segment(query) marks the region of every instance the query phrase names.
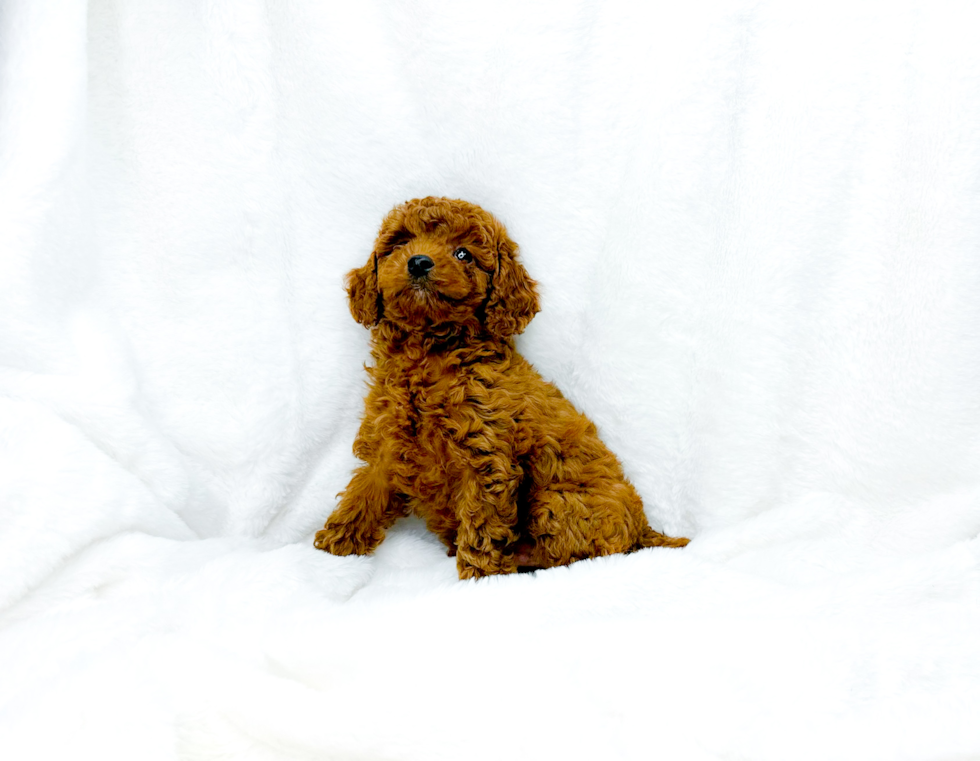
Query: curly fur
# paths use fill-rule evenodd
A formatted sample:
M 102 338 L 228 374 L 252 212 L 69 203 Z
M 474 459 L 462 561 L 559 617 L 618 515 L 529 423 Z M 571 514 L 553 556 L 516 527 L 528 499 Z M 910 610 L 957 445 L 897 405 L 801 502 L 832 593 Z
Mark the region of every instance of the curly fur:
M 372 365 L 365 413 L 353 450 L 362 462 L 323 529 L 316 534 L 315 546 L 338 555 L 371 553 L 400 515 L 418 514 L 456 557 L 460 578 L 563 565 L 580 559 L 654 546 L 684 546 L 689 540 L 664 536 L 649 527 L 640 498 L 615 457 L 600 440 L 596 428 L 515 350 L 511 337 L 521 332 L 539 309 L 535 285 L 517 258 L 517 248 L 500 222 L 484 210 L 464 201 L 433 197 L 413 200 L 394 208 L 384 220 L 368 262 L 346 276 L 350 307 L 354 319 L 372 329 Z M 422 273 L 408 269 L 411 257 L 428 257 L 432 268 Z

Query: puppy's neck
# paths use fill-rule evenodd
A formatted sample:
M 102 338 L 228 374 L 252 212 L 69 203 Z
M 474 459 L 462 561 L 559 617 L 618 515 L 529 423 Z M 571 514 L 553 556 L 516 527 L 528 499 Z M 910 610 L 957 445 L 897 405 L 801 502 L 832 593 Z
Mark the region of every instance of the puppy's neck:
M 372 329 L 372 341 L 377 355 L 394 357 L 398 356 L 415 363 L 420 362 L 426 357 L 456 355 L 461 363 L 484 360 L 493 355 L 505 355 L 514 350 L 512 340 L 494 337 L 481 327 L 454 324 L 442 326 L 435 326 L 425 329 L 407 329 L 390 322 L 383 321 Z

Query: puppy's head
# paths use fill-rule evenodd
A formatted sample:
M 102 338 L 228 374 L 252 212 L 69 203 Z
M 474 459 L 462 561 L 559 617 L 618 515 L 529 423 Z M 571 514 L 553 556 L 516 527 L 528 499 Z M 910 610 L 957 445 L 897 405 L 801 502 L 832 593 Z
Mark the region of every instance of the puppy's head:
M 385 319 L 410 330 L 452 325 L 481 326 L 499 339 L 522 332 L 539 308 L 535 285 L 517 259 L 517 247 L 499 221 L 478 206 L 459 200 L 432 197 L 409 201 L 393 209 L 385 218 L 367 264 L 348 273 L 346 282 L 353 318 L 370 328 Z

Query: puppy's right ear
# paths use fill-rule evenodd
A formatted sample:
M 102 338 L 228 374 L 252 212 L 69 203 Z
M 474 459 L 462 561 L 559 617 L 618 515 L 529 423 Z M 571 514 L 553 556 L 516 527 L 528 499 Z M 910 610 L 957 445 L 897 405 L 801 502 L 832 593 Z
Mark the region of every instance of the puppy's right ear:
M 382 317 L 383 307 L 381 295 L 378 286 L 376 270 L 376 258 L 374 253 L 363 267 L 352 270 L 347 274 L 345 282 L 349 300 L 349 307 L 352 315 L 356 321 L 369 328 L 377 324 Z
M 377 324 L 383 317 L 383 301 L 378 283 L 377 268 L 379 260 L 388 255 L 393 247 L 410 235 L 406 233 L 404 226 L 407 204 L 403 204 L 391 210 L 384 219 L 375 241 L 371 255 L 366 265 L 347 274 L 346 283 L 351 313 L 358 322 L 369 328 Z

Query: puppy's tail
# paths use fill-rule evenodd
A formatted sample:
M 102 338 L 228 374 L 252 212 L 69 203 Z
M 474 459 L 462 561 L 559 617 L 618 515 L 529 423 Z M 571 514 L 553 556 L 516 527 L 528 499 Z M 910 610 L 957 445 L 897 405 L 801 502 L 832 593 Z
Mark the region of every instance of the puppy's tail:
M 641 546 L 645 548 L 648 547 L 684 547 L 689 543 L 690 539 L 681 537 L 676 538 L 667 536 L 658 532 L 647 526 L 645 528 L 641 537 Z

